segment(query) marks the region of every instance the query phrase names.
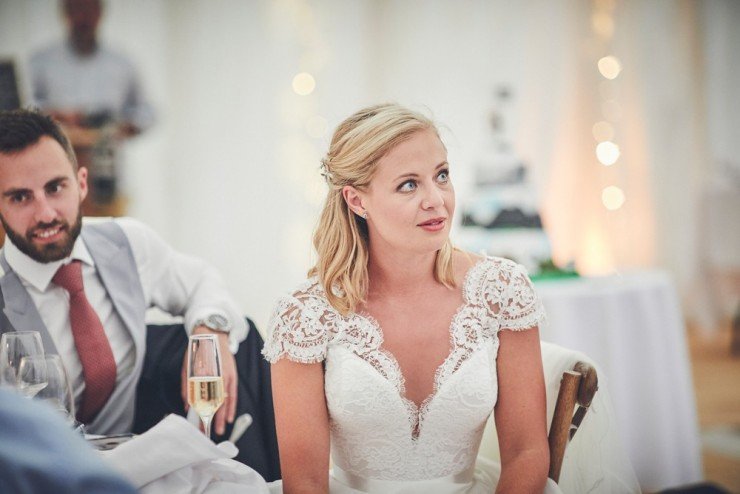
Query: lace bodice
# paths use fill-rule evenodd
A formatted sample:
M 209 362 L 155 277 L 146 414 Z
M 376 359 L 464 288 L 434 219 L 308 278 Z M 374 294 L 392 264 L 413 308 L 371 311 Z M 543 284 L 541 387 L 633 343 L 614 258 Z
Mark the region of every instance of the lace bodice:
M 450 353 L 435 373 L 433 393 L 418 407 L 406 397 L 404 379 L 395 357 L 383 348 L 383 332 L 375 319 L 365 313 L 351 313 L 344 317 L 329 304 L 322 286 L 313 278 L 306 281 L 290 296 L 280 299 L 269 324 L 270 332 L 263 353 L 271 363 L 284 357 L 302 363 L 325 362 L 325 390 L 330 419 L 333 462 L 343 470 L 365 478 L 395 480 L 418 480 L 460 474 L 472 468 L 486 421 L 496 403 L 497 393 L 496 360 L 499 345 L 498 332 L 503 329 L 522 330 L 538 325 L 545 315 L 524 269 L 511 261 L 489 257 L 478 261 L 468 272 L 463 283 L 463 302 L 452 319 L 450 327 Z

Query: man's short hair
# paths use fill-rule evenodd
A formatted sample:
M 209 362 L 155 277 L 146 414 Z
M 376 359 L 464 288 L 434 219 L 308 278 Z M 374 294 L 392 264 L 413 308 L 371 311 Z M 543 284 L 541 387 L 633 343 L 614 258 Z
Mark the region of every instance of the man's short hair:
M 0 111 L 0 154 L 14 154 L 22 151 L 38 142 L 42 136 L 47 136 L 58 142 L 62 146 L 75 172 L 78 166 L 74 151 L 69 140 L 57 122 L 51 117 L 35 109 L 17 109 L 6 111 Z

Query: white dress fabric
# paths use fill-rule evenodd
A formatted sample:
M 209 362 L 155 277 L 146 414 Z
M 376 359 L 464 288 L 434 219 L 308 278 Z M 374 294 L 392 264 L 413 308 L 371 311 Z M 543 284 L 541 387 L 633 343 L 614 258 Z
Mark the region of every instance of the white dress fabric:
M 502 330 L 524 330 L 538 325 L 544 317 L 544 312 L 523 267 L 505 259 L 488 257 L 478 261 L 469 271 L 463 283 L 463 303 L 453 317 L 450 328 L 450 354 L 435 373 L 433 393 L 419 406 L 405 397 L 404 379 L 395 357 L 383 348 L 383 333 L 376 320 L 364 313 L 351 313 L 344 317 L 330 305 L 321 286 L 315 278 L 307 280 L 292 295 L 279 300 L 269 325 L 270 331 L 263 353 L 271 363 L 283 358 L 303 363 L 325 362 L 325 391 L 330 421 L 332 468 L 330 479 L 330 493 L 493 493 L 501 470 L 498 464 L 477 457 L 484 428 L 497 400 L 496 358 L 499 346 L 498 332 Z M 545 492 L 561 492 L 549 478 Z M 280 481 L 271 485 L 271 492 L 281 492 Z

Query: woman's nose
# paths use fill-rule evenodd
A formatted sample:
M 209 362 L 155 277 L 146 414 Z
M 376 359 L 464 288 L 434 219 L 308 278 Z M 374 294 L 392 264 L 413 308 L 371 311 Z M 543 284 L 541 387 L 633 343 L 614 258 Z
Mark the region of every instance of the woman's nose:
M 432 209 L 440 207 L 444 204 L 444 199 L 441 192 L 436 185 L 429 188 L 422 201 L 422 209 Z

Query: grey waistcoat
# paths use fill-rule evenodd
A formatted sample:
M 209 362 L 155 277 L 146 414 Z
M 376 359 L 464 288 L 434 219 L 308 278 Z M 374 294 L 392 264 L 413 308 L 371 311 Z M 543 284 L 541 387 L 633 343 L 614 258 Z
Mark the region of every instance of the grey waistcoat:
M 122 229 L 112 221 L 83 225 L 81 235 L 94 261 L 97 272 L 119 316 L 133 339 L 135 350 L 135 361 L 132 373 L 121 379 L 107 402 L 92 423 L 87 426 L 88 432 L 96 434 L 108 434 L 129 432 L 132 426 L 137 386 L 142 370 L 146 338 L 145 312 L 147 307 L 131 247 Z M 17 275 L 8 264 L 3 251 L 0 257 L 0 263 L 5 273 L 0 279 L 0 303 L 3 309 L 0 319 L 0 334 L 11 331 L 30 330 L 40 331 L 46 354 L 58 353 L 54 344 L 33 301 Z

